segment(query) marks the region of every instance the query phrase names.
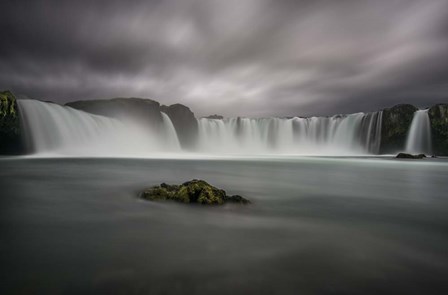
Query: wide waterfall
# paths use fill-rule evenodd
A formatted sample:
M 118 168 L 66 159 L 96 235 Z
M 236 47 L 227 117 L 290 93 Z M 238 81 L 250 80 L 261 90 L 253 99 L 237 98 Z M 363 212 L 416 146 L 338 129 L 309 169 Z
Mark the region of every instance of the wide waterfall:
M 430 120 L 428 114 L 428 110 L 419 110 L 414 113 L 413 119 L 408 133 L 406 144 L 406 151 L 409 153 L 419 153 L 432 154 L 432 146 L 431 131 Z
M 199 151 L 209 153 L 238 154 L 269 154 L 273 153 L 314 155 L 315 154 L 335 155 L 378 154 L 380 145 L 382 112 L 377 112 L 368 114 L 360 113 L 345 115 L 339 115 L 331 117 L 293 118 L 269 118 L 251 119 L 247 118 L 213 119 L 199 119 L 199 142 L 198 147 Z
M 150 126 L 146 126 L 132 120 L 121 120 L 92 114 L 61 105 L 26 99 L 17 101 L 21 112 L 24 128 L 29 146 L 35 153 L 42 154 L 87 155 L 102 156 L 125 155 L 145 155 L 156 152 L 178 152 L 180 147 L 175 130 L 168 116 L 162 112 L 162 127 L 156 130 Z
M 194 150 L 188 152 L 196 154 L 231 155 L 295 154 L 306 155 L 355 155 L 378 154 L 380 145 L 382 112 L 360 113 L 328 117 L 295 118 L 261 118 L 257 119 L 241 118 L 219 119 L 198 119 L 198 139 Z M 168 153 L 188 153 L 181 149 L 175 127 L 166 113 L 161 113 L 160 123 L 153 127 L 151 122 L 136 122 L 134 118 L 123 117 L 117 118 L 96 115 L 65 106 L 33 100 L 25 99 L 18 102 L 27 139 L 31 150 L 38 154 L 51 154 L 93 156 L 151 156 Z

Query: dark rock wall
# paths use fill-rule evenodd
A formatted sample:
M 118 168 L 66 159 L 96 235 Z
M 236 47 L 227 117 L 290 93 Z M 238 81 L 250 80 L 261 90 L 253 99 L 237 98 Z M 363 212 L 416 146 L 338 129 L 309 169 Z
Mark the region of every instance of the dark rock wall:
M 135 98 L 113 98 L 115 99 L 99 100 L 95 100 L 77 101 L 68 103 L 65 105 L 80 110 L 99 115 L 123 119 L 130 119 L 153 126 L 156 130 L 160 127 L 163 121 L 160 111 L 160 104 L 157 102 L 149 99 Z
M 443 156 L 448 156 L 448 104 L 439 104 L 430 108 L 428 112 L 431 124 L 432 139 L 433 149 L 433 154 Z
M 24 146 L 21 134 L 20 121 L 19 113 L 17 104 L 15 96 L 9 91 L 0 92 L 0 154 L 19 154 L 24 153 Z
M 413 119 L 414 112 L 418 110 L 415 106 L 407 104 L 400 104 L 402 105 L 397 105 L 391 108 L 385 109 L 383 110 L 382 121 L 381 141 L 380 150 L 380 154 L 386 154 L 399 152 L 404 150 L 405 147 L 407 134 Z
M 166 106 L 162 105 L 160 110 L 165 113 L 169 116 L 175 128 L 181 145 L 183 149 L 190 150 L 194 149 L 196 145 L 198 136 L 198 123 L 195 117 L 193 112 L 187 107 L 181 104 L 172 104 L 174 105 Z
M 193 112 L 187 107 L 180 104 L 176 104 L 169 106 L 162 106 L 157 102 L 149 99 L 133 98 L 117 98 L 108 100 L 100 100 L 78 101 L 68 103 L 65 105 L 91 113 L 101 115 L 118 118 L 130 118 L 149 125 L 156 129 L 160 128 L 163 121 L 161 112 L 166 113 L 171 120 L 178 135 L 181 146 L 186 149 L 192 149 L 197 141 L 198 129 L 198 124 Z

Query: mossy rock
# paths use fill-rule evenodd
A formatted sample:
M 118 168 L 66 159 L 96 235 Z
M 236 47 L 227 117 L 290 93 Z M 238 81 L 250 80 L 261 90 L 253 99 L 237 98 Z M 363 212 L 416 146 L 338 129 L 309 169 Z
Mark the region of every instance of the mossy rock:
M 430 108 L 428 112 L 431 124 L 431 128 L 433 149 L 433 154 L 444 156 L 448 156 L 448 104 L 439 104 Z
M 16 99 L 14 95 L 11 91 L 1 91 L 0 94 L 0 154 L 19 154 L 23 152 L 23 145 L 21 133 L 20 122 L 20 118 L 17 105 Z
M 141 194 L 141 198 L 152 201 L 163 201 L 167 200 L 180 202 L 183 203 L 192 203 L 204 205 L 221 205 L 227 202 L 246 204 L 250 203 L 250 201 L 238 195 L 228 196 L 224 190 L 216 188 L 205 181 L 195 179 L 179 185 L 171 185 L 163 183 L 159 186 L 154 186 L 144 190 Z

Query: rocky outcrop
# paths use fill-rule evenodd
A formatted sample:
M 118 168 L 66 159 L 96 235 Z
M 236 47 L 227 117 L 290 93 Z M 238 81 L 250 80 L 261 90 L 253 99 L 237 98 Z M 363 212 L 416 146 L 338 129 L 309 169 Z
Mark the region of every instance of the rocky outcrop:
M 397 154 L 396 158 L 403 159 L 421 159 L 426 158 L 426 155 L 424 154 L 414 154 L 404 153 L 401 153 Z
M 24 145 L 22 140 L 20 124 L 20 119 L 16 99 L 13 93 L 9 91 L 0 92 L 0 154 L 20 154 L 24 152 Z
M 396 151 L 403 150 L 405 146 L 407 134 L 413 118 L 414 112 L 418 110 L 415 106 L 407 104 L 400 104 L 402 105 L 397 105 L 391 108 L 385 109 L 383 110 L 382 119 L 381 144 L 380 149 L 380 154 L 396 153 Z
M 138 98 L 112 98 L 114 99 L 77 101 L 65 104 L 70 107 L 88 112 L 94 114 L 129 120 L 129 119 L 148 124 L 157 130 L 162 124 L 163 120 L 160 111 L 160 104 L 156 101 L 150 99 Z
M 448 156 L 448 104 L 439 104 L 430 108 L 428 112 L 431 124 L 432 142 L 433 154 L 439 155 Z
M 221 205 L 227 202 L 245 204 L 251 203 L 250 201 L 238 195 L 228 196 L 224 190 L 215 187 L 207 183 L 206 181 L 194 179 L 179 185 L 170 185 L 163 183 L 159 186 L 154 186 L 145 190 L 141 194 L 141 198 L 152 201 L 164 201 L 166 200 L 184 203 L 192 203 L 204 205 Z
M 131 119 L 151 126 L 156 130 L 160 127 L 163 121 L 161 112 L 166 113 L 172 122 L 177 133 L 182 148 L 187 149 L 193 149 L 197 141 L 198 129 L 198 124 L 193 112 L 187 107 L 181 104 L 176 104 L 168 106 L 161 105 L 156 101 L 148 99 L 138 98 L 115 98 L 106 100 L 94 100 L 78 101 L 67 103 L 67 106 L 94 114 L 112 117 L 122 119 Z
M 175 104 L 168 106 L 162 105 L 160 108 L 161 111 L 167 114 L 170 118 L 175 128 L 181 145 L 183 149 L 192 150 L 195 146 L 197 142 L 198 130 L 198 123 L 195 117 L 193 112 L 187 107 L 181 104 Z

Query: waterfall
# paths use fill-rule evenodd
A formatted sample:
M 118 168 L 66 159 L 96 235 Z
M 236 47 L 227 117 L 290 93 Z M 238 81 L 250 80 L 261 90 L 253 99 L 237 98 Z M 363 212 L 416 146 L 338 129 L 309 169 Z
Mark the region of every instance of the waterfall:
M 36 153 L 45 154 L 84 155 L 98 155 L 102 156 L 117 155 L 146 155 L 152 152 L 178 151 L 180 147 L 174 128 L 167 114 L 162 114 L 163 122 L 161 130 L 155 130 L 148 126 L 143 126 L 131 120 L 121 120 L 92 114 L 61 105 L 26 99 L 17 101 L 23 120 L 23 126 L 28 136 L 29 145 Z
M 288 119 L 272 118 L 248 119 L 250 118 L 209 119 L 203 118 L 198 120 L 199 130 L 199 140 L 198 149 L 202 152 L 212 153 L 241 154 L 266 153 L 303 154 L 347 155 L 378 154 L 380 145 L 382 112 L 373 113 L 359 113 L 347 115 L 339 115 L 331 117 L 320 117 L 302 118 L 296 117 Z
M 430 120 L 428 114 L 428 110 L 419 110 L 414 113 L 412 122 L 407 136 L 406 147 L 406 152 L 411 153 L 419 153 L 432 154 L 432 146 L 431 133 Z
M 328 117 L 295 118 L 256 118 L 198 119 L 198 141 L 194 152 L 209 154 L 245 155 L 266 154 L 336 155 L 356 155 L 377 154 L 380 147 L 382 112 L 360 113 Z M 18 100 L 24 131 L 34 153 L 91 156 L 113 156 L 117 155 L 134 156 L 148 156 L 169 152 L 182 152 L 175 127 L 167 114 L 161 112 L 160 124 L 151 125 L 150 121 L 139 122 L 121 115 L 120 119 L 96 115 L 61 105 L 33 100 Z
M 174 126 L 171 120 L 168 115 L 163 112 L 161 112 L 162 117 L 163 121 L 163 127 L 165 131 L 165 138 L 166 148 L 173 150 L 178 151 L 181 149 L 177 134 Z

